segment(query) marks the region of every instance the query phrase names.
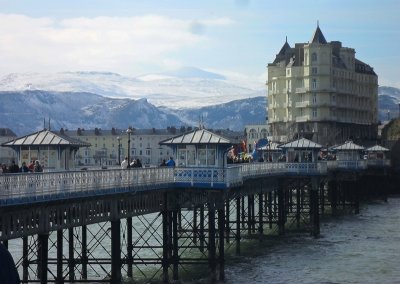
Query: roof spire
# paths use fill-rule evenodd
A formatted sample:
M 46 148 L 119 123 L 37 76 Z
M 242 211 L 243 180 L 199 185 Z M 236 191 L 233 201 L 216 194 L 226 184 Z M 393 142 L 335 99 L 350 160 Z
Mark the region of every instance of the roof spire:
M 327 42 L 322 32 L 319 27 L 319 21 L 317 21 L 317 27 L 315 31 L 311 40 L 311 44 L 312 43 L 327 44 Z
M 285 42 L 287 43 L 287 35 L 286 38 Z

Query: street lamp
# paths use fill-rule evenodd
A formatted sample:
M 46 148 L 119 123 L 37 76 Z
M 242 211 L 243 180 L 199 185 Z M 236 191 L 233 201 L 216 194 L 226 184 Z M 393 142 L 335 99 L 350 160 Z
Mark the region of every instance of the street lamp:
M 118 136 L 117 138 L 118 142 L 118 163 L 120 166 L 121 162 L 120 160 L 121 152 L 120 154 L 121 150 L 121 137 Z
M 130 126 L 126 131 L 126 132 L 128 135 L 128 169 L 130 166 L 130 137 L 132 132 L 132 128 Z

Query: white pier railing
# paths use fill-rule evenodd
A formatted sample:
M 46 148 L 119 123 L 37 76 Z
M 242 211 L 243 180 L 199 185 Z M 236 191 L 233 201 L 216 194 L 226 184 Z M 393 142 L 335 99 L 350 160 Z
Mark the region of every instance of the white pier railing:
M 175 168 L 163 167 L 158 168 L 95 170 L 83 171 L 71 171 L 40 173 L 25 173 L 0 175 L 0 204 L 30 202 L 38 200 L 67 198 L 77 196 L 86 196 L 100 194 L 111 194 L 115 192 L 128 192 L 138 190 L 147 190 L 172 187 L 228 188 L 234 186 L 241 185 L 246 179 L 251 178 L 276 175 L 326 175 L 328 171 L 339 170 L 365 170 L 369 164 L 365 159 L 356 161 L 319 161 L 315 163 L 254 163 L 232 164 L 225 168 L 193 167 L 183 168 L 179 167 Z M 384 167 L 388 163 L 381 163 Z M 377 164 L 373 166 L 381 166 Z

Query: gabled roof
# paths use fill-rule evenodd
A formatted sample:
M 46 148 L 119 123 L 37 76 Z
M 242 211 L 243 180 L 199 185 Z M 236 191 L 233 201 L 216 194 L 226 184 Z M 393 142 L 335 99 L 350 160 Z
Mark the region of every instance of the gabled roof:
M 388 151 L 390 150 L 386 148 L 379 145 L 376 145 L 372 147 L 366 149 L 365 151 L 370 152 L 379 152 Z
M 190 144 L 231 144 L 230 140 L 226 138 L 209 131 L 205 129 L 199 129 L 184 134 L 167 139 L 160 142 L 158 143 L 161 145 L 169 145 Z
M 354 143 L 350 140 L 348 142 L 347 140 L 344 144 L 330 148 L 333 150 L 345 151 L 352 150 L 364 150 L 364 147 L 361 146 Z
M 327 44 L 327 42 L 322 32 L 319 27 L 318 25 L 317 28 L 315 31 L 311 40 L 311 43 L 314 43 Z
M 302 138 L 297 140 L 278 146 L 280 148 L 287 148 L 306 149 L 321 149 L 323 146 L 319 144 L 305 138 Z
M 54 146 L 59 145 L 68 146 L 83 147 L 90 146 L 90 143 L 88 143 L 69 137 L 65 135 L 58 134 L 48 130 L 44 129 L 35 133 L 20 137 L 10 141 L 2 144 L 2 146 L 8 147 L 21 146 Z

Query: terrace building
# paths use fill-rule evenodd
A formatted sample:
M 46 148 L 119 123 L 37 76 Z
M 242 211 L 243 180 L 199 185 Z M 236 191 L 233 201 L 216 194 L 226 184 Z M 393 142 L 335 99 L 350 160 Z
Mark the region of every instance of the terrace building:
M 272 63 L 268 64 L 268 107 L 269 129 L 274 141 L 283 142 L 302 137 L 310 139 L 322 145 L 332 145 L 342 143 L 350 138 L 355 141 L 372 140 L 377 139 L 378 109 L 378 78 L 372 67 L 356 58 L 354 48 L 344 47 L 340 41 L 327 42 L 318 25 L 309 43 L 296 43 L 293 48 L 286 41 Z

